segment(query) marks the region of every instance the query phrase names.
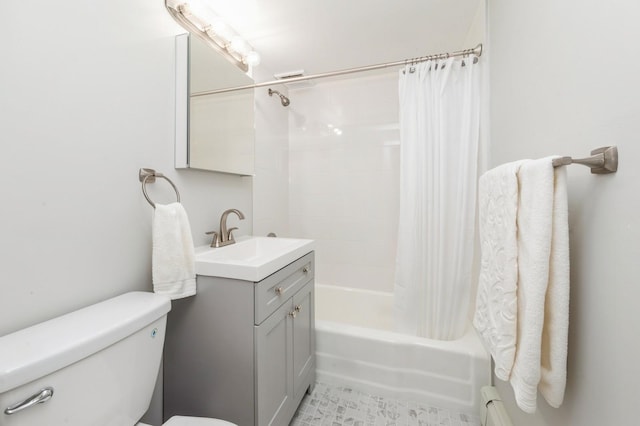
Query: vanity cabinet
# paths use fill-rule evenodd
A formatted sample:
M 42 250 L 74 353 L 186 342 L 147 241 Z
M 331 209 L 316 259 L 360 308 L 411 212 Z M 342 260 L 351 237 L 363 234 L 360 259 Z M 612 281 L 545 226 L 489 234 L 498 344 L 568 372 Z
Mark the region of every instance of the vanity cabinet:
M 314 253 L 311 252 L 258 282 L 206 276 L 197 276 L 197 296 L 173 301 L 173 306 L 168 318 L 164 363 L 164 408 L 165 420 L 174 415 L 186 415 L 218 418 L 230 421 L 240 426 L 285 425 L 289 423 L 305 393 L 311 390 L 315 381 L 314 286 Z

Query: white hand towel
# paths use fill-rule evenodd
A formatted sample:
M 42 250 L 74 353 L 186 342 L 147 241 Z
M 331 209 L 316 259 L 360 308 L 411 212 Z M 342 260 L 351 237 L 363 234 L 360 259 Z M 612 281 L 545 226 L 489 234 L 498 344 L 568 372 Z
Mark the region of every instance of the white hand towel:
M 166 295 L 172 299 L 176 299 L 194 295 L 196 291 L 195 268 L 195 260 L 194 249 L 189 222 L 185 210 L 179 202 L 166 205 L 156 204 L 154 214 L 152 236 L 153 240 L 152 263 L 152 272 L 154 292 Z
M 541 376 L 541 358 L 542 334 L 545 317 L 545 302 L 549 279 L 552 235 L 553 228 L 554 180 L 554 168 L 550 157 L 545 159 L 525 161 L 521 166 L 518 175 L 520 187 L 517 219 L 518 233 L 518 279 L 517 298 L 518 308 L 516 354 L 510 379 L 518 406 L 525 412 L 534 413 L 536 409 L 537 391 Z
M 499 166 L 483 174 L 479 181 L 479 231 L 481 250 L 481 260 L 476 307 L 473 323 L 483 339 L 494 360 L 496 377 L 505 381 L 509 379 L 516 351 L 517 315 L 517 236 L 516 217 L 518 205 L 518 183 L 517 174 L 523 160 Z
M 566 182 L 566 167 L 557 167 L 555 171 L 555 185 L 553 207 L 553 231 L 551 244 L 550 267 L 549 279 L 544 310 L 545 314 L 542 336 L 541 363 L 541 380 L 537 387 L 550 406 L 557 408 L 562 404 L 565 390 L 569 316 L 570 272 L 567 195 Z

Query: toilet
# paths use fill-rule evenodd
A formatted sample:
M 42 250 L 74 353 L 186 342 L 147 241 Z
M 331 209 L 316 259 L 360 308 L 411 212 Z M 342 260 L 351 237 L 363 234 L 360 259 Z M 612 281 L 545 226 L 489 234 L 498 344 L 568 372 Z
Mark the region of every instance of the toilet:
M 150 426 L 139 422 L 150 403 L 160 365 L 166 328 L 166 320 L 171 304 L 167 297 L 145 292 L 130 292 L 8 335 L 0 337 L 0 424 L 7 426 L 30 426 L 53 425 L 80 426 Z M 235 426 L 224 420 L 197 417 L 173 416 L 163 426 Z
M 172 416 L 167 422 L 163 423 L 163 426 L 237 426 L 234 424 L 223 420 L 215 419 L 198 417 Z M 134 426 L 152 426 L 145 423 L 139 422 Z
M 235 424 L 222 420 L 216 419 L 197 417 L 173 416 L 168 421 L 163 424 L 163 426 L 236 426 Z M 138 422 L 135 426 L 151 426 L 144 423 Z

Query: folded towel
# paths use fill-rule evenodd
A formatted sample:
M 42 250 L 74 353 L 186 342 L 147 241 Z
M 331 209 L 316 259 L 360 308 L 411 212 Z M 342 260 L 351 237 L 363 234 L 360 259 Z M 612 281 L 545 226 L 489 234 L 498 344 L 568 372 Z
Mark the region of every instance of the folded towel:
M 516 217 L 518 205 L 518 183 L 517 174 L 523 160 L 499 166 L 483 174 L 479 181 L 479 233 L 481 249 L 481 259 L 476 307 L 473 323 L 483 339 L 494 360 L 496 377 L 505 381 L 509 379 L 516 351 L 517 315 L 517 236 Z
M 541 363 L 541 379 L 538 389 L 550 406 L 558 408 L 562 403 L 565 392 L 569 314 L 570 272 L 569 253 L 568 212 L 567 205 L 566 172 L 565 167 L 557 167 L 555 171 L 555 185 L 553 207 L 553 228 L 551 248 L 549 282 L 547 290 L 544 310 L 545 314 L 542 336 Z
M 166 205 L 156 204 L 154 214 L 152 236 L 153 240 L 152 263 L 152 272 L 154 292 L 166 295 L 172 299 L 176 299 L 194 295 L 196 291 L 194 248 L 188 219 L 185 210 L 179 202 Z
M 552 157 L 524 162 L 519 171 L 520 194 L 517 218 L 518 234 L 518 284 L 517 295 L 518 303 L 517 350 L 510 379 L 518 406 L 525 412 L 532 413 L 536 411 L 537 389 L 541 379 L 541 364 L 544 360 L 553 364 L 546 375 L 544 389 L 553 399 L 564 393 L 564 370 L 566 366 L 566 326 L 568 322 L 568 232 L 564 170 L 552 167 Z M 543 329 L 547 330 L 548 342 L 543 345 Z M 553 350 L 553 355 L 543 355 L 543 351 Z M 558 309 L 565 304 L 566 293 L 566 308 Z M 564 338 L 564 357 L 562 347 Z
M 521 165 L 518 175 L 520 186 L 519 208 L 517 217 L 518 235 L 518 281 L 517 296 L 518 304 L 517 349 L 510 381 L 514 390 L 517 405 L 525 412 L 532 413 L 536 410 L 537 387 L 540 380 L 541 338 L 544 319 L 544 306 L 549 274 L 549 260 L 551 244 L 554 177 L 554 169 L 549 159 L 527 161 Z

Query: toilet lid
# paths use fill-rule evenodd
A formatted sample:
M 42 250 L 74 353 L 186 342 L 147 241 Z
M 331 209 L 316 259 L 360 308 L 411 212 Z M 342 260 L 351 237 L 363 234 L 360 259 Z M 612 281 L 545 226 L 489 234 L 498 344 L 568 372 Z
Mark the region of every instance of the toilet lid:
M 223 420 L 209 418 L 197 417 L 175 416 L 164 423 L 163 426 L 238 426 L 234 424 Z

